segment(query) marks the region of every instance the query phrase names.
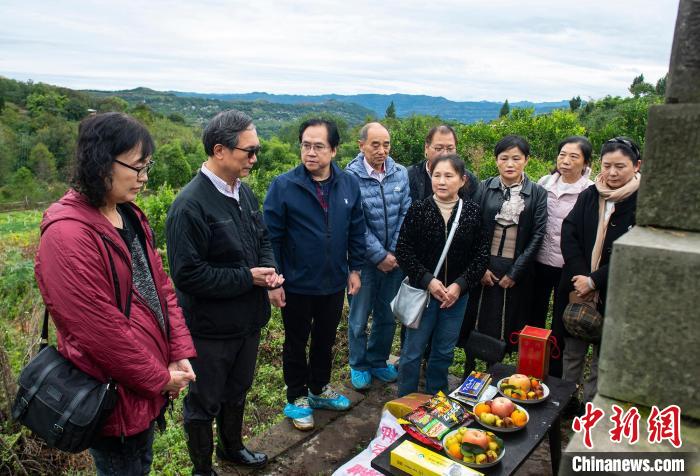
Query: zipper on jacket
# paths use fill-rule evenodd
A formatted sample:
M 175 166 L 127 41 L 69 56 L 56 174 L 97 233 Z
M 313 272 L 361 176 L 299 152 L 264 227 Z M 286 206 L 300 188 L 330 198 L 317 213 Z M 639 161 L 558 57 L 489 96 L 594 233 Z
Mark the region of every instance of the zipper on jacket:
M 383 206 L 385 226 L 385 239 L 384 248 L 388 251 L 389 244 L 388 223 L 388 215 L 387 208 L 383 186 L 383 182 L 380 182 L 377 180 L 379 183 L 380 192 L 382 200 Z
M 123 251 L 110 237 L 105 234 L 101 234 L 102 239 L 106 242 L 110 244 L 121 256 L 128 264 L 131 277 L 133 275 L 133 267 L 130 258 L 125 255 Z M 125 315 L 129 320 L 131 295 L 132 291 L 132 286 L 129 286 L 127 297 L 126 306 L 122 309 L 120 301 L 117 304 L 119 308 Z M 117 285 L 119 284 L 117 280 Z M 115 277 L 118 279 L 118 276 Z M 133 282 L 130 284 L 133 285 Z

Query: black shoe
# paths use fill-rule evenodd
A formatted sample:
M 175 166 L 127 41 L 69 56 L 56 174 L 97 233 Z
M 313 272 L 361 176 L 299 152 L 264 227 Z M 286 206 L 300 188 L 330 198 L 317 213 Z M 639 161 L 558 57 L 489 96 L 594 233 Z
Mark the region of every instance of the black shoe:
M 259 468 L 267 464 L 268 458 L 266 454 L 258 452 L 254 452 L 246 448 L 245 446 L 241 449 L 232 451 L 230 450 L 225 450 L 222 448 L 217 446 L 216 453 L 219 458 L 225 461 L 230 462 L 236 465 L 254 468 Z
M 185 424 L 185 432 L 187 439 L 187 444 L 190 457 L 193 464 L 192 476 L 214 476 L 217 474 L 212 468 L 213 438 L 212 421 L 192 421 Z
M 252 452 L 243 445 L 241 433 L 243 424 L 244 402 L 236 404 L 228 402 L 222 403 L 221 409 L 217 418 L 217 432 L 218 438 L 216 450 L 217 456 L 221 459 L 242 466 L 257 468 L 264 466 L 268 460 L 267 455 L 263 453 Z

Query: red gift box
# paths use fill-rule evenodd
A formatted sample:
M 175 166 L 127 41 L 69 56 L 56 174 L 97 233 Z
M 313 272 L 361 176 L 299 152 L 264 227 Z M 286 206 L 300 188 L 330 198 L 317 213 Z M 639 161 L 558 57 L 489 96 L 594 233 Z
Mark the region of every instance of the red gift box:
M 560 354 L 555 337 L 551 335 L 551 330 L 526 325 L 520 332 L 514 332 L 511 336 L 511 342 L 514 343 L 516 338 L 519 344 L 518 351 L 518 358 L 517 373 L 542 379 L 548 375 L 550 353 L 552 358 L 559 358 Z

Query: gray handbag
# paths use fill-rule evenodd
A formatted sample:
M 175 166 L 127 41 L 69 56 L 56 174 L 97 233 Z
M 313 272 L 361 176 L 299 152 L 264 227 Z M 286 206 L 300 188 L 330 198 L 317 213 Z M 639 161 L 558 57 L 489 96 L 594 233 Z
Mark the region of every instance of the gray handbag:
M 405 277 L 401 284 L 397 294 L 391 302 L 391 308 L 393 313 L 399 320 L 405 326 L 412 329 L 417 329 L 420 324 L 422 315 L 429 303 L 430 295 L 429 290 L 412 287 L 409 283 L 409 278 Z M 457 228 L 462 209 L 463 202 L 461 198 L 458 203 L 458 209 L 440 258 L 433 274 L 437 275 L 443 264 Z

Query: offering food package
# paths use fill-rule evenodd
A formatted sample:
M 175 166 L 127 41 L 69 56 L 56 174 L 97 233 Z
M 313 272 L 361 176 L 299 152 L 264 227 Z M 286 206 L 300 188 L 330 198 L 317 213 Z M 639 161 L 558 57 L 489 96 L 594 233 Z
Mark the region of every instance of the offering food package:
M 402 418 L 430 400 L 431 395 L 420 393 L 412 393 L 403 397 L 392 400 L 388 402 L 384 405 L 384 409 L 390 412 L 395 418 Z
M 414 443 L 408 440 L 406 440 L 393 450 L 390 455 L 390 465 L 408 474 L 415 476 L 461 476 L 482 475 L 482 473 L 455 462 L 446 457 Z
M 444 393 L 440 391 L 427 402 L 405 416 L 404 419 L 421 434 L 435 440 L 441 440 L 444 435 L 452 429 L 464 423 L 469 417 L 465 407 L 460 403 L 447 397 Z M 438 442 L 437 448 L 440 450 L 441 446 Z
M 520 374 L 530 375 L 540 379 L 545 378 L 548 374 L 549 361 L 551 352 L 553 358 L 559 358 L 559 350 L 555 338 L 551 336 L 551 330 L 544 329 L 532 326 L 525 326 L 518 334 L 518 357 L 517 372 Z

